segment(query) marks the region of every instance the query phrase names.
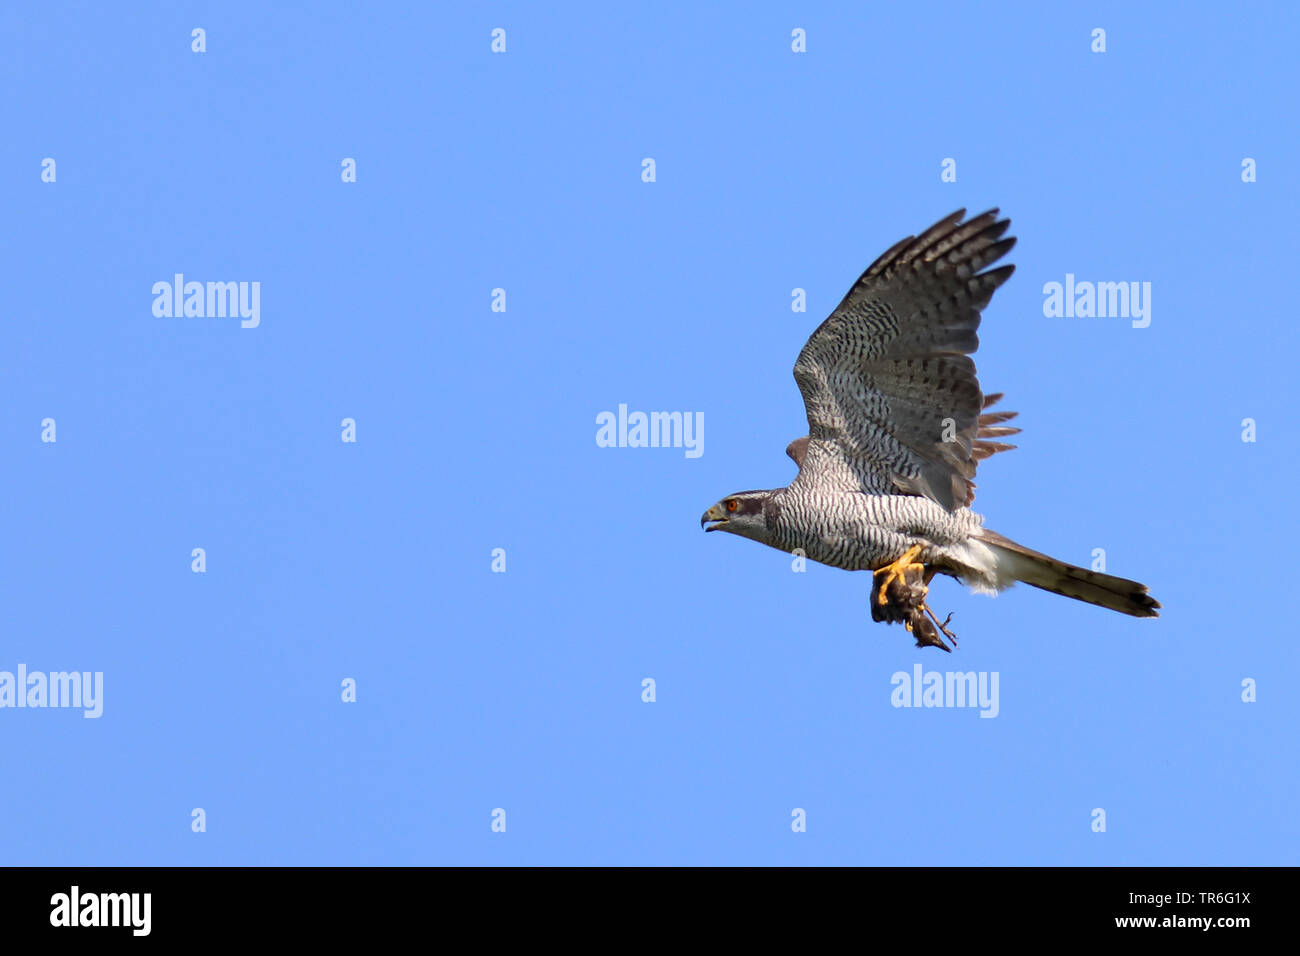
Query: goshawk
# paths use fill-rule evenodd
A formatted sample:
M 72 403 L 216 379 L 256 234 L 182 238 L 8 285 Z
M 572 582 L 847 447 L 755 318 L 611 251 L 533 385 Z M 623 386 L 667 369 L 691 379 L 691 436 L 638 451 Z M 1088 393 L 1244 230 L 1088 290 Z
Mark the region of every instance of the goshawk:
M 874 571 L 871 610 L 875 621 L 903 622 L 921 645 L 950 649 L 937 632 L 956 637 L 924 602 L 935 573 L 952 576 L 979 592 L 996 593 L 1017 581 L 1137 617 L 1155 617 L 1160 606 L 1138 582 L 1074 566 L 1022 546 L 984 527 L 982 517 L 971 511 L 977 463 L 1012 446 L 997 440 L 1020 430 L 1003 424 L 1017 413 L 988 410 L 1002 395 L 982 393 L 973 360 L 981 311 L 1014 270 L 1012 264 L 981 272 L 1012 249 L 1015 238 L 1002 238 L 1010 223 L 993 210 L 964 221 L 965 210 L 956 211 L 917 236 L 899 241 L 870 266 L 803 347 L 793 371 L 807 411 L 809 434 L 792 442 L 786 450 L 800 469 L 793 483 L 782 489 L 738 492 L 714 504 L 700 519 L 705 530 L 729 532 L 842 569 Z

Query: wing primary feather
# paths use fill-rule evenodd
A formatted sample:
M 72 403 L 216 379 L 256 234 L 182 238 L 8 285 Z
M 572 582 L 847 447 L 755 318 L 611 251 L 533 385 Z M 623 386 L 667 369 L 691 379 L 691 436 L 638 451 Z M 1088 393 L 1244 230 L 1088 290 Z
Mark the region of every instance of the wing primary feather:
M 864 271 L 834 311 L 809 337 L 794 368 L 808 415 L 810 441 L 817 445 L 817 455 L 805 459 L 813 470 L 840 469 L 833 481 L 855 480 L 864 491 L 881 494 L 898 492 L 928 496 L 949 510 L 971 503 L 977 463 L 1014 446 L 995 440 L 1018 434 L 1021 429 L 1003 424 L 1016 417 L 1016 412 L 987 411 L 1003 394 L 982 394 L 971 356 L 979 347 L 980 312 L 1015 271 L 1014 264 L 995 266 L 1017 243 L 1006 234 L 1011 224 L 994 208 L 966 220 L 963 208 L 891 246 Z M 787 452 L 801 464 L 799 481 L 818 481 L 791 445 Z

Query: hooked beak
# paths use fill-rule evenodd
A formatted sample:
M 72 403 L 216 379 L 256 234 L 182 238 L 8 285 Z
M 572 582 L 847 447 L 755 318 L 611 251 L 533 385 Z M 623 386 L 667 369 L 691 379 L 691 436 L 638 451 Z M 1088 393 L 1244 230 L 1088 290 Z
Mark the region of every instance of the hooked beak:
M 724 512 L 717 503 L 708 509 L 701 518 L 701 526 L 706 532 L 711 531 L 718 530 L 722 524 L 727 523 L 727 518 Z

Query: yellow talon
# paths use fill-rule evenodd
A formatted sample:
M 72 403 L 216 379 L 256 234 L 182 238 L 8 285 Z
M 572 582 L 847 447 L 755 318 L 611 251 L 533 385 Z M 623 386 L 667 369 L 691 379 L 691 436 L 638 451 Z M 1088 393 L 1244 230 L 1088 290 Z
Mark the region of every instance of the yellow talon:
M 887 591 L 888 587 L 897 579 L 905 580 L 906 573 L 914 567 L 921 567 L 923 572 L 925 567 L 915 560 L 923 550 L 923 545 L 917 544 L 909 548 L 905 554 L 891 564 L 876 570 L 875 575 L 886 575 L 880 586 L 878 596 L 878 604 L 883 605 L 888 604 Z

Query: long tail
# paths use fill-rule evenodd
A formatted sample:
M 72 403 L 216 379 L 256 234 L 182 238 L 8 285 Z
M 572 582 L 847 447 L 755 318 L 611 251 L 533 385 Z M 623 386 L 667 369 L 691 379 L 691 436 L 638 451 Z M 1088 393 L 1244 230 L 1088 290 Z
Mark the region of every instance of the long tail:
M 997 574 L 999 579 L 1020 581 L 1042 589 L 1137 617 L 1156 617 L 1160 604 L 1148 594 L 1147 587 L 1137 582 L 1074 566 L 1032 550 L 988 529 L 981 529 L 975 536 L 993 551 L 997 559 Z

